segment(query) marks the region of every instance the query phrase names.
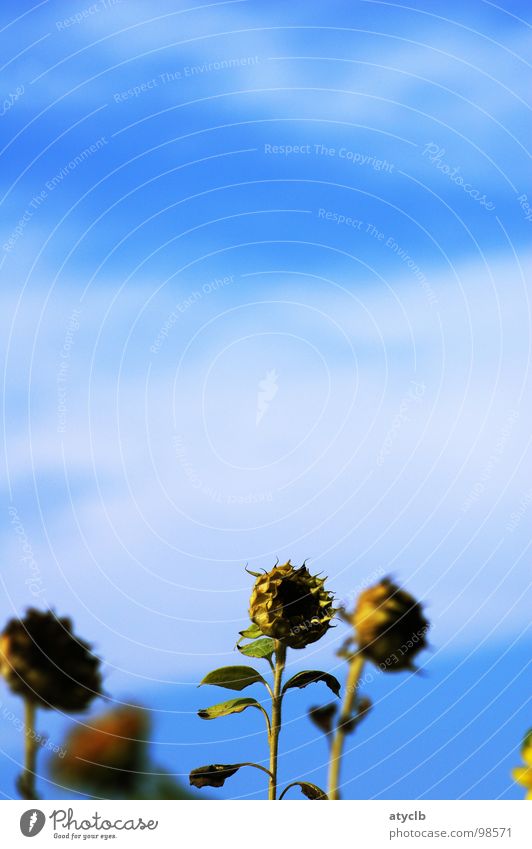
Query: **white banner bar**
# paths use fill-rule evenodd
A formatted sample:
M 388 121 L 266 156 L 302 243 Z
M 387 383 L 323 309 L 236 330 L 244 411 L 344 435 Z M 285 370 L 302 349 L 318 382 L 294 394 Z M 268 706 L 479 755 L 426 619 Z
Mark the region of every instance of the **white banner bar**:
M 92 845 L 174 847 L 221 849 L 278 849 L 282 847 L 326 849 L 334 845 L 380 849 L 384 847 L 459 847 L 529 849 L 532 845 L 532 807 L 524 801 L 440 801 L 420 802 L 398 801 L 345 801 L 334 803 L 334 807 L 295 801 L 284 801 L 273 808 L 255 801 L 107 801 L 56 802 L 40 801 L 33 808 L 28 802 L 6 801 L 0 803 L 2 846 L 9 848 L 28 845 L 28 839 L 36 837 L 35 847 L 69 845 Z

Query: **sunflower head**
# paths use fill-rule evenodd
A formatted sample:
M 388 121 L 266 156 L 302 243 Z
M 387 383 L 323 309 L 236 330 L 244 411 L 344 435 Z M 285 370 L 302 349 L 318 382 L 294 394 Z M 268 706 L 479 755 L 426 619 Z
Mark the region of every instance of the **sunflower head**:
M 426 635 L 429 625 L 423 614 L 421 605 L 408 593 L 397 586 L 390 579 L 386 578 L 377 584 L 363 591 L 359 597 L 353 616 L 353 621 L 359 648 L 366 657 L 378 665 L 385 671 L 397 671 L 414 668 L 412 664 L 414 656 L 427 645 Z
M 0 636 L 0 672 L 13 692 L 40 707 L 68 712 L 84 711 L 93 699 L 101 694 L 100 660 L 93 654 L 89 645 L 73 634 L 71 621 L 67 618 L 57 618 L 53 612 L 43 612 L 30 608 L 24 618 L 10 620 Z
M 289 561 L 259 576 L 256 581 L 251 595 L 249 615 L 251 619 L 261 630 L 264 635 L 271 637 L 292 648 L 300 649 L 321 638 L 327 631 L 335 614 L 332 594 L 324 588 L 325 579 L 311 575 L 305 565 L 295 569 Z

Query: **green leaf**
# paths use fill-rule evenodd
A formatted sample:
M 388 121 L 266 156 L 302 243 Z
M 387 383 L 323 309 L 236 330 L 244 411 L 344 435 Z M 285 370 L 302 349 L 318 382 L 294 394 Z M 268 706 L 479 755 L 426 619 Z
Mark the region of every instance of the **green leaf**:
M 250 707 L 255 707 L 261 710 L 261 706 L 257 700 L 252 698 L 237 698 L 226 702 L 220 703 L 198 711 L 198 716 L 203 719 L 209 720 L 241 712 Z
M 316 785 L 308 782 L 293 782 L 284 789 L 280 797 L 281 800 L 291 787 L 298 786 L 300 787 L 302 793 L 310 800 L 328 800 L 327 794 Z
M 260 628 L 255 623 L 251 623 L 247 628 L 239 632 L 240 635 L 239 644 L 243 638 L 254 640 L 259 637 L 263 636 Z
M 252 684 L 259 683 L 266 685 L 264 678 L 254 668 L 245 666 L 230 666 L 220 668 L 210 672 L 204 677 L 199 686 L 207 684 L 218 686 L 233 690 L 241 691 Z
M 335 695 L 339 697 L 340 693 L 340 682 L 331 674 L 319 671 L 302 671 L 294 676 L 286 682 L 283 688 L 283 693 L 290 688 L 304 688 L 310 684 L 320 682 L 324 682 Z
M 222 787 L 227 779 L 233 776 L 240 768 L 242 764 L 212 764 L 196 768 L 191 771 L 189 777 L 190 785 L 199 788 L 207 786 L 212 787 Z
M 236 764 L 213 764 L 196 768 L 190 772 L 189 776 L 190 784 L 200 788 L 205 786 L 222 787 L 226 779 L 232 777 L 241 767 L 252 767 L 262 771 L 271 777 L 272 773 L 267 769 L 261 765 L 253 762 L 244 762 Z
M 237 646 L 238 650 L 244 655 L 248 657 L 261 658 L 271 658 L 272 655 L 275 649 L 275 643 L 273 639 L 267 638 L 261 638 L 250 644 L 243 646 Z

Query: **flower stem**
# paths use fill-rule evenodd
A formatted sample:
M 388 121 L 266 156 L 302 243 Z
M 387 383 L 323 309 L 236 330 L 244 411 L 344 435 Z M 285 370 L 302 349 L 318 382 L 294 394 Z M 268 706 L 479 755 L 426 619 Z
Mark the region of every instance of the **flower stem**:
M 268 775 L 268 776 L 272 776 L 271 775 L 270 771 L 261 765 L 253 762 L 245 762 L 238 765 L 239 767 L 250 766 L 248 767 L 253 767 L 262 771 Z
M 286 660 L 286 647 L 278 641 L 276 641 L 275 653 L 274 684 L 272 701 L 271 722 L 271 729 L 269 737 L 270 749 L 270 763 L 269 768 L 270 772 L 269 791 L 268 800 L 276 800 L 277 796 L 277 769 L 278 743 L 281 726 L 282 678 Z
M 355 653 L 349 663 L 349 670 L 346 683 L 344 699 L 332 743 L 330 765 L 329 769 L 328 796 L 329 800 L 336 800 L 340 799 L 339 790 L 340 769 L 346 731 L 346 725 L 351 718 L 356 700 L 356 696 L 364 661 L 363 656 L 359 653 Z
M 35 704 L 27 698 L 24 702 L 25 747 L 25 754 L 24 769 L 19 781 L 19 789 L 23 798 L 30 800 L 38 799 L 35 788 L 36 766 L 36 758 L 38 745 L 35 732 Z

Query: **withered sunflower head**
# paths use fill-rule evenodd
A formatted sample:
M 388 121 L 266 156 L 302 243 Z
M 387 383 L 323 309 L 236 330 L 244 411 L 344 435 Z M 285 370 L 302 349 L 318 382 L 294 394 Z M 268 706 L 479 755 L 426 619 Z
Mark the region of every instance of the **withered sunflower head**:
M 327 631 L 335 614 L 332 594 L 324 588 L 325 579 L 311 575 L 305 565 L 295 569 L 289 561 L 285 564 L 275 566 L 272 570 L 258 577 L 252 591 L 249 614 L 252 621 L 260 628 L 262 633 L 281 642 L 290 648 L 301 649 L 321 638 Z
M 400 671 L 406 669 L 413 669 L 413 660 L 416 654 L 427 645 L 426 635 L 430 625 L 423 614 L 422 607 L 411 595 L 394 584 L 388 577 L 377 584 L 363 591 L 359 597 L 353 616 L 353 621 L 359 647 L 363 654 L 386 671 Z
M 100 660 L 93 654 L 90 645 L 73 634 L 71 621 L 67 618 L 57 618 L 53 612 L 43 612 L 29 608 L 25 617 L 11 619 L 0 636 L 0 672 L 13 692 L 40 707 L 68 712 L 84 711 L 93 699 L 101 694 Z

